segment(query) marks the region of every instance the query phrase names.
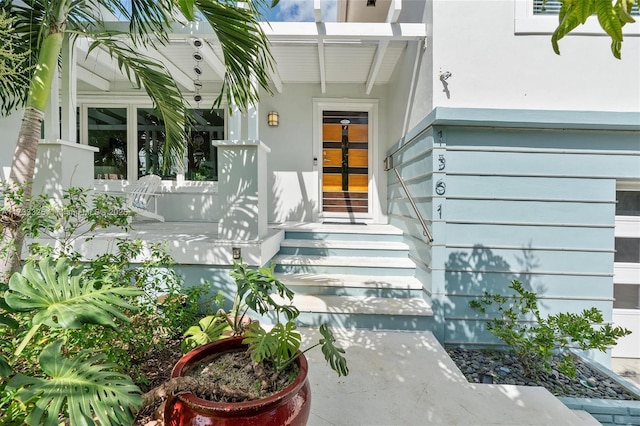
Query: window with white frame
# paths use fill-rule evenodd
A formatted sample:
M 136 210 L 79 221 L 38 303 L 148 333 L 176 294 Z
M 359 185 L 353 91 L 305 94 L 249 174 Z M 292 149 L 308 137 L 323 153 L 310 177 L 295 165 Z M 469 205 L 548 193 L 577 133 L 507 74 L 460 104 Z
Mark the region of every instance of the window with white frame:
M 559 1 L 555 0 L 550 0 L 545 3 L 543 0 L 514 0 L 515 7 L 514 12 L 515 21 L 514 30 L 515 34 L 528 35 L 542 34 L 551 35 L 558 25 L 558 14 L 561 5 Z M 589 18 L 584 25 L 580 25 L 572 31 L 572 34 L 607 36 L 599 24 L 596 16 Z M 640 20 L 636 19 L 637 22 L 633 24 L 628 24 L 623 27 L 623 35 L 640 35 Z M 636 4 L 632 10 L 632 15 L 638 15 L 638 7 Z
M 614 308 L 631 309 L 640 308 L 640 187 L 619 188 L 616 194 L 617 203 L 616 208 L 615 243 L 614 270 Z
M 88 108 L 86 117 L 88 132 L 88 145 L 96 147 L 100 150 L 94 154 L 94 178 L 107 180 L 128 179 L 127 172 L 127 108 L 119 107 L 98 107 Z
M 557 15 L 559 12 L 562 5 L 562 2 L 558 0 L 533 0 L 533 15 L 539 15 L 546 14 Z M 639 15 L 638 10 L 638 5 L 636 4 L 632 7 L 631 14 L 634 15 Z
M 94 156 L 94 178 L 106 180 L 132 180 L 148 174 L 158 174 L 165 180 L 176 180 L 181 174 L 186 181 L 217 181 L 218 176 L 217 165 L 217 151 L 210 141 L 224 139 L 225 135 L 224 109 L 194 110 L 195 123 L 189 134 L 184 166 L 176 165 L 168 172 L 164 172 L 162 148 L 165 136 L 164 124 L 152 108 L 112 106 L 114 107 L 88 107 L 86 115 L 88 144 L 100 149 Z M 134 125 L 129 127 L 128 110 L 135 111 Z M 129 176 L 132 172 L 137 176 Z

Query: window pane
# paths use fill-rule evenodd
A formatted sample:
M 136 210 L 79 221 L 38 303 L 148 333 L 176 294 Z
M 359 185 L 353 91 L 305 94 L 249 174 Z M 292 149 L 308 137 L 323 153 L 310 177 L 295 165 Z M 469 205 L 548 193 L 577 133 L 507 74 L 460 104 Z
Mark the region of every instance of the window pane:
M 640 216 L 640 191 L 617 191 L 616 196 L 617 200 L 616 211 L 616 215 L 629 216 Z
M 191 132 L 187 155 L 187 172 L 186 179 L 196 181 L 218 181 L 217 158 L 217 149 L 213 147 L 211 141 L 224 139 L 224 111 L 220 109 L 206 111 L 200 110 L 192 111 L 196 122 L 194 128 Z
M 176 174 L 175 166 L 167 173 L 162 173 L 162 150 L 165 139 L 165 131 L 164 122 L 156 115 L 154 110 L 150 108 L 141 108 L 137 110 L 137 137 L 138 159 L 138 177 L 150 174 L 154 174 L 160 176 L 165 180 L 175 180 Z
M 640 263 L 640 238 L 615 238 L 615 250 L 614 261 L 617 262 Z
M 558 14 L 562 5 L 561 1 L 557 0 L 549 0 L 545 2 L 544 0 L 534 0 L 533 7 L 534 14 Z M 631 11 L 631 15 L 638 15 L 638 4 L 633 4 Z
M 126 108 L 88 108 L 87 121 L 88 119 L 88 145 L 99 148 L 99 152 L 94 154 L 94 178 L 101 179 L 127 179 L 127 161 L 126 157 L 127 147 L 127 121 L 126 123 L 127 112 Z

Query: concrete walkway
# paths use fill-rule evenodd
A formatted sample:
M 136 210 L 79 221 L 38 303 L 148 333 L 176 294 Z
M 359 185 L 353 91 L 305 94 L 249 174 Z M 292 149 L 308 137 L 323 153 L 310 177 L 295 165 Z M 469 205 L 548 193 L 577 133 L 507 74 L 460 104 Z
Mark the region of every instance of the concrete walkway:
M 600 425 L 587 413 L 570 410 L 544 388 L 506 385 L 470 384 L 435 338 L 431 332 L 413 332 L 354 330 L 334 330 L 334 334 L 346 351 L 350 372 L 349 376 L 338 378 L 326 363 L 318 347 L 307 353 L 310 369 L 309 377 L 312 390 L 312 407 L 308 426 L 345 425 L 573 425 Z M 301 328 L 304 349 L 310 342 L 317 341 L 320 335 L 315 329 Z

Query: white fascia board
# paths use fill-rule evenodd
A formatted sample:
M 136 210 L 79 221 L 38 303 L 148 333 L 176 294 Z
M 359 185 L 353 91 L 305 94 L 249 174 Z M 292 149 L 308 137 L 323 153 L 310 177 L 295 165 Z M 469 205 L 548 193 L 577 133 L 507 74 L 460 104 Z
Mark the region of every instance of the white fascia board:
M 360 40 L 364 41 L 395 40 L 420 40 L 426 38 L 427 30 L 425 23 L 340 23 L 330 22 L 321 24 L 306 22 L 273 22 L 262 27 L 265 33 L 271 41 L 292 41 L 317 40 L 321 35 L 327 43 L 334 39 L 341 40 Z
M 265 22 L 260 25 L 264 32 L 271 41 L 294 41 L 317 40 L 318 36 L 323 36 L 327 42 L 333 39 L 349 39 L 375 41 L 386 39 L 391 41 L 396 40 L 402 41 L 407 40 L 421 40 L 427 37 L 427 27 L 425 23 L 365 23 L 323 22 L 319 23 L 313 22 Z M 191 37 L 203 37 L 210 38 L 216 35 L 209 25 L 187 26 L 175 24 L 169 34 L 170 40 Z M 128 27 L 123 23 L 108 23 L 108 29 L 128 31 Z

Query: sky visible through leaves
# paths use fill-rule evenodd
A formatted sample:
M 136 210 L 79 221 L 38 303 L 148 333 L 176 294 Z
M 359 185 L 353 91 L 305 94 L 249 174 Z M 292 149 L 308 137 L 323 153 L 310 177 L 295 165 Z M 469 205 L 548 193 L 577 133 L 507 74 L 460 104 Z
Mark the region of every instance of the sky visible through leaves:
M 273 9 L 265 13 L 266 20 L 273 22 L 312 22 L 315 20 L 314 15 L 314 0 L 280 0 L 279 4 Z M 335 22 L 337 19 L 337 0 L 321 0 L 321 5 L 323 20 L 325 22 Z

